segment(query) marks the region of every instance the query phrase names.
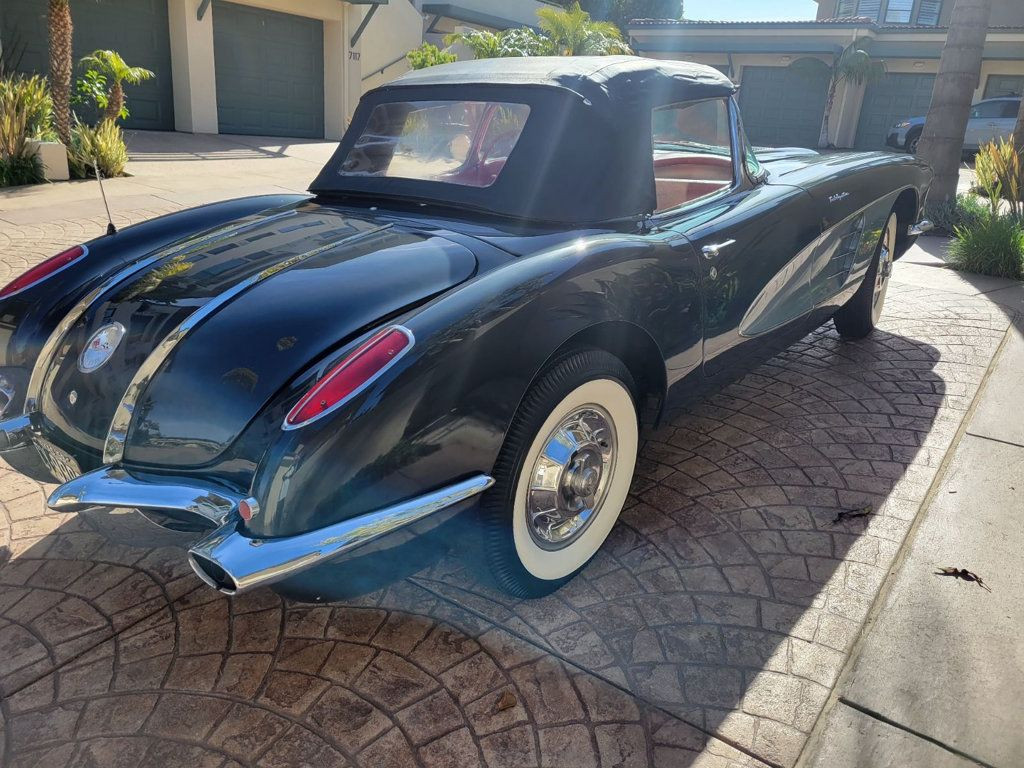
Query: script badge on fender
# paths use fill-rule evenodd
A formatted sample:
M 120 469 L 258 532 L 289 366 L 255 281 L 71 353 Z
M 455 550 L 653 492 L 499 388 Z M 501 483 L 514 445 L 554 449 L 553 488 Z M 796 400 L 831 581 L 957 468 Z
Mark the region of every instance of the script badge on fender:
M 115 322 L 106 325 L 97 330 L 90 338 L 81 353 L 78 362 L 78 367 L 81 372 L 88 373 L 95 371 L 108 361 L 119 344 L 126 331 L 125 327 L 119 323 Z

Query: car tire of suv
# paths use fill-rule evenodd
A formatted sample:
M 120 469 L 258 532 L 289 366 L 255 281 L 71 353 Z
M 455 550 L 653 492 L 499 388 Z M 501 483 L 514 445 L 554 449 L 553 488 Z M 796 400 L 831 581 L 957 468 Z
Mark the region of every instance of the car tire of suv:
M 874 330 L 880 318 L 886 295 L 895 253 L 898 225 L 897 215 L 893 212 L 889 216 L 883 229 L 867 272 L 857 292 L 833 316 L 834 325 L 841 336 L 848 339 L 858 339 L 866 337 Z
M 639 445 L 639 423 L 633 378 L 622 360 L 602 350 L 579 351 L 553 364 L 531 385 L 514 418 L 492 473 L 496 482 L 481 500 L 486 552 L 495 579 L 504 590 L 517 597 L 541 597 L 567 583 L 593 558 L 614 526 L 629 493 Z
M 908 134 L 905 145 L 907 153 L 912 155 L 916 155 L 918 147 L 923 131 L 922 129 L 916 129 Z

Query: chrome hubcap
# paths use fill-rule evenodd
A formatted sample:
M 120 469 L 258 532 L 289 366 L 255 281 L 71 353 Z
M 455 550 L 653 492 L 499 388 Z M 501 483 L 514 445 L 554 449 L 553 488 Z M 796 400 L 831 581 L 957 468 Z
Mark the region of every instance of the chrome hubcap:
M 872 310 L 873 318 L 875 322 L 879 320 L 893 266 L 893 260 L 892 255 L 895 248 L 895 228 L 887 225 L 879 251 L 879 260 L 873 293 Z
M 577 539 L 598 514 L 605 498 L 614 469 L 616 450 L 616 434 L 612 420 L 607 411 L 596 405 L 587 405 L 574 411 L 564 418 L 544 440 L 544 446 L 531 471 L 526 510 L 531 538 L 542 548 L 552 550 L 564 548 Z

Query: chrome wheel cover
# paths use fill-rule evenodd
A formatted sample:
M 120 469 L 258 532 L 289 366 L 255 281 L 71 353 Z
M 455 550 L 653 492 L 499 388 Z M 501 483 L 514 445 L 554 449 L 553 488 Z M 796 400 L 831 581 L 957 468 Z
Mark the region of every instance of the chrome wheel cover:
M 896 227 L 895 218 L 890 218 L 883 233 L 879 249 L 878 262 L 873 289 L 872 304 L 872 321 L 876 325 L 881 316 L 885 298 L 893 266 L 893 257 L 896 245 Z
M 530 471 L 526 503 L 527 527 L 534 542 L 544 550 L 557 550 L 565 548 L 578 538 L 599 514 L 615 469 L 617 438 L 613 420 L 605 409 L 595 404 L 589 404 L 574 410 L 564 418 L 544 440 L 544 447 Z

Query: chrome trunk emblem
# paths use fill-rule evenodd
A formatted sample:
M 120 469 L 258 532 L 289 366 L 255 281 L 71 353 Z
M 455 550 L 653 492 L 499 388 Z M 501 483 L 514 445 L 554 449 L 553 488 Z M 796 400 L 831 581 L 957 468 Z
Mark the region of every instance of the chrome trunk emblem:
M 122 339 L 126 331 L 125 327 L 117 321 L 99 328 L 90 338 L 79 356 L 78 365 L 79 370 L 84 373 L 90 373 L 103 366 L 110 358 Z

